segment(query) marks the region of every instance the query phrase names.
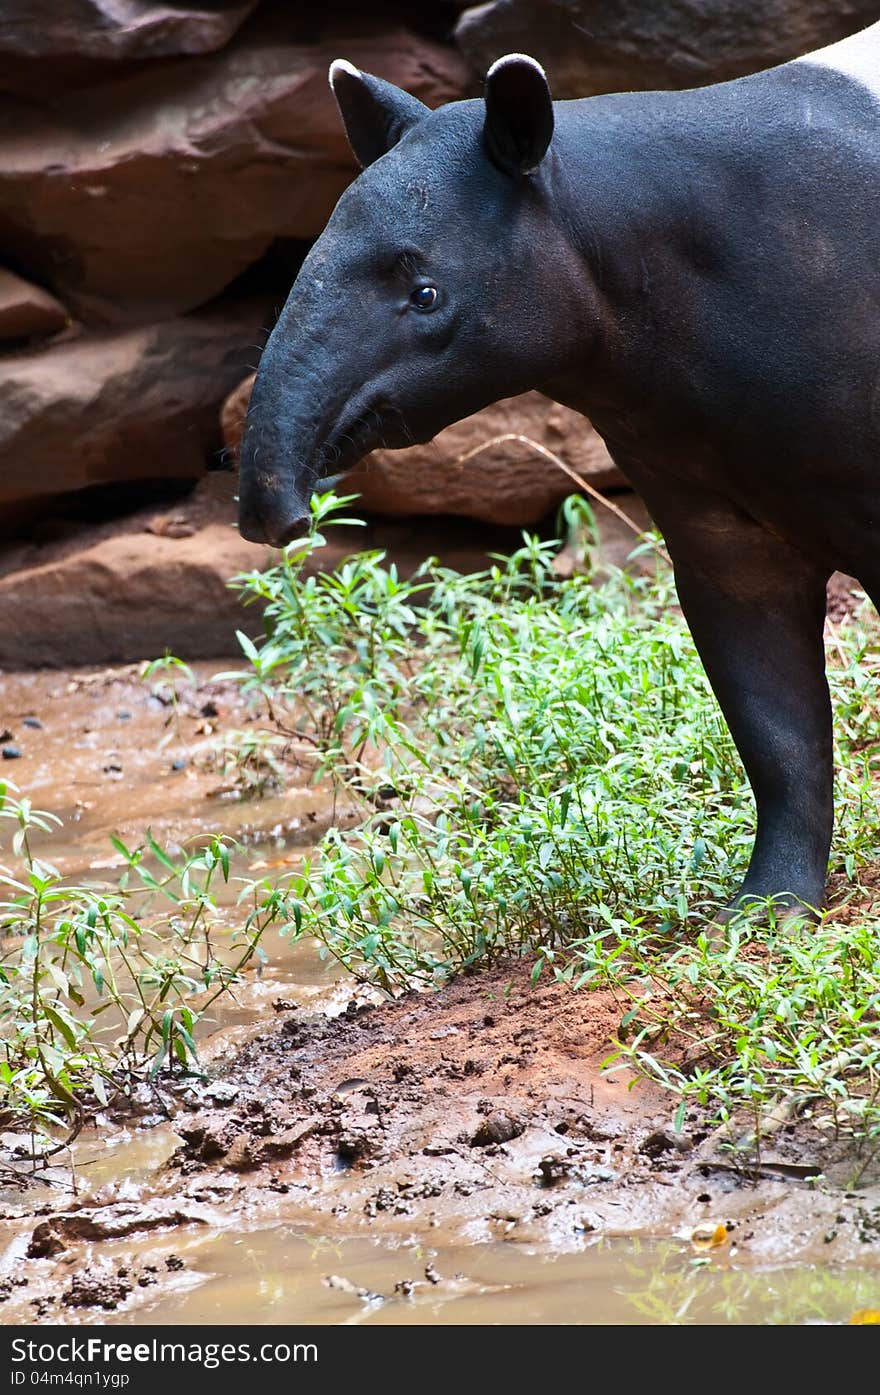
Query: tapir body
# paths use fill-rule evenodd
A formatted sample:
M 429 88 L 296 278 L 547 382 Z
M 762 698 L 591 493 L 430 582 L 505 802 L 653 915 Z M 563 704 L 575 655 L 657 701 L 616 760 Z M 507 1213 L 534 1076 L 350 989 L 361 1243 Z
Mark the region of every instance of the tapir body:
M 826 50 L 737 81 L 684 92 L 631 93 L 552 103 L 541 67 L 520 54 L 500 59 L 487 76 L 484 98 L 429 111 L 400 90 L 338 62 L 330 73 L 350 141 L 365 170 L 345 194 L 305 262 L 262 358 L 245 431 L 241 464 L 241 526 L 245 536 L 283 544 L 303 530 L 311 491 L 379 445 L 407 445 L 502 397 L 534 388 L 590 417 L 622 471 L 642 493 L 673 557 L 679 599 L 755 791 L 759 830 L 739 900 L 770 896 L 821 906 L 833 819 L 831 717 L 823 648 L 826 582 L 835 568 L 851 573 L 880 602 L 880 30 L 880 23 Z

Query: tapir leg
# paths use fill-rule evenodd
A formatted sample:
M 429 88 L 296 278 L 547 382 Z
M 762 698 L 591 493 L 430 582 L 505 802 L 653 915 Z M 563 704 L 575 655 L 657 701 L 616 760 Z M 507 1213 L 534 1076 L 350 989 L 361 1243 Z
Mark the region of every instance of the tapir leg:
M 674 563 L 678 595 L 702 660 L 744 764 L 757 801 L 757 835 L 747 875 L 735 899 L 777 896 L 817 908 L 822 905 L 833 819 L 833 787 L 831 711 L 825 668 L 823 637 L 828 572 L 805 558 L 799 551 L 715 497 L 696 509 L 691 495 L 687 514 L 677 516 L 666 498 L 654 514 L 664 531 Z

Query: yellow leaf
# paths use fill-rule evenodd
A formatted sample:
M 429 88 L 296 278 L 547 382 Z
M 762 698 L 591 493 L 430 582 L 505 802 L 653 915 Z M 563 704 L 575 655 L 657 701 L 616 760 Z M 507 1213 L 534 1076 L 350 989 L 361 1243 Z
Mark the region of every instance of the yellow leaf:
M 728 1239 L 728 1231 L 726 1226 L 722 1223 L 713 1226 L 710 1222 L 696 1227 L 691 1236 L 691 1241 L 694 1246 L 701 1249 L 711 1249 L 725 1244 Z

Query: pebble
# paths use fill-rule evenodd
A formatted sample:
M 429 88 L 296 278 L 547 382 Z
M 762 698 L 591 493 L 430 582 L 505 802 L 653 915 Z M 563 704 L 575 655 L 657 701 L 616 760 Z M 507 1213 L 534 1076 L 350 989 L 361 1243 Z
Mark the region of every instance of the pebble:
M 22 724 L 26 727 L 37 730 L 43 730 L 43 723 L 36 716 L 25 716 L 22 720 Z
M 177 772 L 184 770 L 187 765 L 186 759 L 178 758 L 172 762 L 172 766 L 171 767 L 172 771 Z
M 14 745 L 6 745 L 2 747 L 2 759 L 9 760 L 19 759 L 22 755 L 20 748 Z

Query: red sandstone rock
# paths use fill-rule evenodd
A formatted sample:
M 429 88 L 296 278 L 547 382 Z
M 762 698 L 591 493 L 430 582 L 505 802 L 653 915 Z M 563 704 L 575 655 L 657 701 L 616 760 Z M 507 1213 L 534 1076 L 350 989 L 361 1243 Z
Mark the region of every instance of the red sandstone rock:
M 257 0 L 193 0 L 190 4 L 169 4 L 148 0 L 4 0 L 0 14 L 0 54 L 43 59 L 77 57 L 107 60 L 126 60 L 208 52 L 221 48 L 255 7 Z
M 0 503 L 32 499 L 106 482 L 149 478 L 198 476 L 204 469 L 208 452 L 220 444 L 216 418 L 221 402 L 252 357 L 252 345 L 266 314 L 263 302 L 240 301 L 221 308 L 141 328 L 80 337 L 31 350 L 0 356 Z
M 269 548 L 245 541 L 234 526 L 236 476 L 214 471 L 169 512 L 145 508 L 123 519 L 69 530 L 61 538 L 0 549 L 0 668 L 14 669 L 134 660 L 154 657 L 167 649 L 189 660 L 237 652 L 236 629 L 258 634 L 262 624 L 259 606 L 244 607 L 227 582 L 238 573 L 264 568 L 279 556 Z M 432 552 L 447 565 L 465 572 L 489 566 L 488 553 L 517 545 L 505 531 L 453 521 L 420 534 L 410 523 L 376 519 L 367 528 L 329 529 L 327 546 L 315 553 L 308 570 L 332 569 L 345 556 L 361 549 L 385 549 L 407 576 Z
M 308 239 L 318 234 L 355 168 L 326 78 L 330 61 L 340 55 L 404 87 L 432 106 L 461 96 L 468 78 L 466 66 L 453 51 L 400 28 L 377 33 L 374 19 L 310 43 L 293 41 L 298 25 L 283 15 L 250 24 L 225 50 L 212 55 L 152 64 L 85 89 L 60 91 L 43 103 L 8 97 L 0 101 L 0 253 L 57 292 L 79 320 L 91 325 L 154 320 L 202 305 L 257 260 L 277 237 Z
M 636 89 L 694 87 L 764 69 L 833 42 L 880 19 L 879 0 L 766 0 L 760 5 L 751 0 L 629 0 L 494 0 L 465 10 L 456 27 L 457 43 L 477 71 L 483 74 L 498 55 L 513 51 L 527 52 L 545 65 L 556 97 L 580 97 L 598 93 Z
M 0 341 L 15 341 L 50 335 L 63 328 L 68 321 L 68 316 L 63 306 L 52 296 L 40 287 L 24 280 L 8 270 L 0 268 Z

